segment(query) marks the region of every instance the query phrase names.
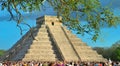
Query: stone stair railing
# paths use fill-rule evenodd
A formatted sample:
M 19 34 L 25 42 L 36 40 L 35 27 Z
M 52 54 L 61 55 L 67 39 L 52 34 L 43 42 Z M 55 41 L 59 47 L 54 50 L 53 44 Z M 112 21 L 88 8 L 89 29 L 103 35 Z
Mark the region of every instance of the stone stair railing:
M 63 56 L 66 58 L 64 59 L 68 61 L 77 60 L 75 61 L 79 60 L 73 49 L 69 43 L 69 42 L 64 33 L 61 27 L 62 26 L 49 26 L 53 35 L 54 36 L 56 37 L 54 37 L 56 41 L 58 46 L 59 46 L 60 49 L 63 54 Z
M 50 37 L 53 37 L 51 38 L 53 42 L 53 43 L 56 48 L 56 50 L 57 50 L 59 55 L 61 59 L 59 60 L 64 60 L 65 59 L 58 45 L 57 46 L 57 41 L 55 40 L 50 28 L 49 27 L 47 24 L 46 26 L 48 30 L 49 35 L 50 33 Z
M 105 60 L 101 55 L 97 55 L 99 54 L 95 51 L 91 49 L 93 48 L 87 46 L 86 44 L 81 41 L 80 42 L 80 38 L 79 40 L 74 34 L 73 36 L 71 32 L 67 32 L 69 31 L 65 28 L 63 28 L 66 33 L 67 34 L 69 39 L 71 42 L 71 43 L 74 47 L 76 51 L 80 57 L 82 61 L 100 61 L 101 58 L 103 62 Z M 75 40 L 75 41 L 74 42 L 74 40 Z M 103 59 L 104 59 L 104 60 L 103 61 Z
M 63 30 L 63 31 L 69 42 L 75 52 L 75 53 L 79 59 L 80 61 L 81 59 L 79 55 L 75 49 L 75 48 L 72 43 L 65 31 L 63 27 L 60 28 Z

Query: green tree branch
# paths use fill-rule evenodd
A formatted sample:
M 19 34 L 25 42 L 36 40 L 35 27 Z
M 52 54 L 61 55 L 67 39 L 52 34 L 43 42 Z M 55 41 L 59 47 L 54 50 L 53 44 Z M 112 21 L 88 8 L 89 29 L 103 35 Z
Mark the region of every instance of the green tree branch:
M 97 37 L 98 38 L 100 30 L 100 28 L 106 26 L 106 27 L 110 27 L 118 25 L 120 22 L 119 16 L 114 15 L 113 11 L 109 8 L 105 7 L 102 7 L 100 1 L 98 0 L 46 0 L 54 9 L 54 11 L 56 11 L 58 17 L 58 19 L 60 15 L 63 19 L 62 18 L 62 23 L 70 29 L 73 30 L 77 31 L 78 34 L 80 34 L 84 35 L 85 33 L 89 34 L 93 36 L 92 39 L 92 40 L 96 41 Z M 4 10 L 5 9 L 10 13 L 11 17 L 10 19 L 15 20 L 19 25 L 24 19 L 22 18 L 22 14 L 21 11 L 28 12 L 32 12 L 38 10 L 36 11 L 40 10 L 40 8 L 45 0 L 2 0 L 0 2 L 1 6 L 1 10 Z M 86 23 L 84 24 L 81 22 L 85 21 Z M 14 14 L 15 13 L 17 14 Z

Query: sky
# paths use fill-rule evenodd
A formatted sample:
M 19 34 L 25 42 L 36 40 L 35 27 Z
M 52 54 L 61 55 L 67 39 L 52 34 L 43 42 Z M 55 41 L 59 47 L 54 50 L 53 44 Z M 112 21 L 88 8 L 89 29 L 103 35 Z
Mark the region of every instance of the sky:
M 25 25 L 21 25 L 23 30 L 24 30 L 22 35 L 21 36 L 19 28 L 16 26 L 16 22 L 12 21 L 9 21 L 10 16 L 8 12 L 5 9 L 4 11 L 0 11 L 0 49 L 6 50 L 10 49 L 22 36 L 30 29 Z M 99 37 L 96 42 L 95 42 L 91 40 L 89 35 L 87 34 L 83 35 L 85 36 L 77 35 L 77 37 L 78 37 L 84 42 L 88 44 L 89 46 L 94 47 L 109 47 L 113 45 L 111 44 L 113 44 L 119 40 L 120 40 L 120 26 L 116 26 L 118 27 L 105 28 L 101 28 L 100 36 Z M 44 15 L 56 15 L 54 11 L 48 4 L 49 3 L 44 2 L 46 3 L 45 5 L 46 9 L 41 9 L 41 11 L 36 11 L 32 13 L 28 13 L 28 12 L 23 13 L 24 17 L 24 21 L 28 23 L 33 27 L 37 26 L 36 25 L 36 18 Z M 108 6 L 111 8 L 113 8 L 115 14 L 120 15 L 120 3 L 119 5 L 120 0 L 115 0 L 112 2 L 113 3 Z M 111 4 L 110 0 L 101 0 L 102 5 L 105 6 L 109 4 L 110 2 Z M 75 34 L 74 30 L 73 33 Z

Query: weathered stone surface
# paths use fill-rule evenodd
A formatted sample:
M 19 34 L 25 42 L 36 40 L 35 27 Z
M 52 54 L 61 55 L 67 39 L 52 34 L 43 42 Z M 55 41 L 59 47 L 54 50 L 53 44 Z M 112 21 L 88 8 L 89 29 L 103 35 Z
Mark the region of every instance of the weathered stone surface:
M 36 21 L 37 25 L 34 29 L 33 27 L 33 32 L 32 32 L 35 39 L 32 38 L 31 35 L 30 31 L 25 34 L 12 48 L 8 50 L 8 52 L 0 59 L 3 60 L 12 60 L 17 61 L 15 60 L 29 61 L 33 61 L 31 60 L 38 61 L 54 61 L 58 60 L 75 61 L 106 61 L 106 59 L 105 59 L 90 47 L 80 39 L 75 36 L 71 31 L 67 30 L 67 28 L 62 25 L 62 24 L 56 16 L 44 16 L 36 19 L 38 20 Z M 61 20 L 61 17 L 60 18 Z

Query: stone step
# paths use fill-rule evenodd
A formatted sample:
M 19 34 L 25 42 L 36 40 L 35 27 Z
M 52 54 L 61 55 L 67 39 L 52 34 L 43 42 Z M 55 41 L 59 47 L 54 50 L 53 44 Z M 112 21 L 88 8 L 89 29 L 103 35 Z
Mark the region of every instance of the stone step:
M 25 60 L 25 59 L 30 61 L 30 60 L 34 61 L 34 60 L 47 61 L 48 59 L 48 61 L 52 60 L 56 60 L 56 58 L 50 57 L 34 57 L 30 58 L 29 57 L 22 59 Z
M 40 58 L 55 58 L 57 56 L 53 55 L 50 55 L 46 54 L 42 55 L 38 55 L 34 54 L 35 55 L 27 54 L 26 54 L 24 58 L 37 58 L 35 57 Z
M 48 33 L 46 32 L 40 32 L 40 31 L 36 34 L 40 36 L 43 35 L 48 35 Z
M 33 55 L 37 56 L 41 55 L 42 56 L 47 56 L 45 55 L 52 56 L 50 55 L 55 56 L 57 56 L 53 53 L 55 52 L 53 52 L 41 51 L 42 52 L 34 53 L 26 53 L 26 56 L 33 56 Z
M 42 62 L 43 60 L 43 62 L 50 61 L 56 61 L 56 58 L 23 58 L 22 61 L 34 61 L 34 60 Z
M 33 41 L 33 44 L 44 44 L 47 45 L 52 43 L 49 41 Z
M 88 49 L 89 50 L 93 49 L 92 48 L 88 46 L 75 46 L 74 45 L 75 49 L 86 50 Z
M 54 59 L 55 60 L 57 58 L 50 56 L 52 57 L 46 57 L 48 56 L 44 57 L 43 56 L 39 57 L 26 57 L 27 60 L 27 58 L 30 59 L 39 60 L 43 59 L 44 60 L 49 60 L 50 62 L 50 58 L 52 61 Z
M 98 62 L 102 61 L 102 62 L 106 59 L 98 58 L 88 58 L 84 57 L 86 58 L 81 58 L 82 60 L 87 61 L 97 61 L 95 62 L 99 61 Z
M 44 31 L 36 31 L 38 32 L 34 32 L 33 35 L 35 37 L 41 36 L 43 35 L 46 36 L 44 35 L 48 36 L 48 33 Z
M 41 37 L 39 36 L 34 38 L 39 41 L 44 41 L 42 40 L 46 41 L 49 41 L 49 37 Z
M 65 57 L 68 56 L 66 57 L 75 57 L 76 59 L 75 55 L 77 55 L 72 53 L 73 52 L 62 52 Z M 71 58 L 73 59 L 75 58 Z
M 35 34 L 41 33 L 45 33 L 46 34 L 47 33 L 47 29 L 43 28 L 43 30 L 41 27 L 40 29 L 34 30 L 33 34 L 34 33 Z
M 41 28 L 37 31 L 40 32 L 47 32 L 47 29 L 45 28 Z
M 51 46 L 45 45 L 38 46 L 36 45 L 32 45 L 31 44 L 30 49 L 50 49 L 54 48 L 50 45 Z
M 45 37 L 46 38 L 50 36 L 46 35 L 37 35 L 35 36 L 44 38 Z
M 68 38 L 72 41 L 76 41 L 74 42 L 79 41 L 80 42 L 81 40 L 81 42 L 83 41 L 78 38 Z
M 97 54 L 97 53 L 90 52 L 86 52 L 79 55 L 83 55 L 92 56 L 97 56 L 101 57 L 102 56 Z
M 34 52 L 31 51 L 27 52 L 27 54 L 31 54 L 32 55 L 36 54 L 40 55 L 45 54 L 49 54 L 50 55 L 55 54 L 54 51 L 44 51 Z
M 42 59 L 44 60 L 51 59 L 56 59 L 56 57 L 48 56 L 33 56 L 31 57 L 30 55 L 29 57 L 25 57 L 27 60 L 27 58 L 32 59 L 36 59 L 34 60 L 38 59 Z
M 43 42 L 41 43 L 33 43 L 32 45 L 40 46 L 44 46 L 47 45 L 51 46 L 52 45 L 48 42 Z
M 98 53 L 96 51 L 90 50 L 77 50 L 78 52 L 83 53 L 81 52 L 88 53 Z
M 74 44 L 76 43 L 79 44 L 77 43 L 82 44 L 86 44 L 86 43 L 79 41 L 70 41 Z
M 41 44 L 37 43 L 39 44 L 32 44 L 32 46 L 47 46 L 45 47 L 53 46 L 50 44 Z M 29 48 L 30 48 L 30 47 L 29 46 Z
M 84 53 L 80 52 L 79 55 L 82 56 L 86 56 L 84 55 L 89 56 L 93 56 L 91 55 L 96 56 L 98 56 L 98 54 L 94 53 L 91 54 L 91 52 L 89 53 L 84 52 L 86 53 Z M 81 55 L 81 53 L 82 53 L 82 54 Z
M 81 56 L 81 59 L 97 59 L 95 60 L 99 59 L 103 59 L 103 58 L 95 56 Z
M 82 42 L 73 42 L 75 41 L 71 42 L 74 46 L 87 46 L 87 44 Z
M 47 29 L 48 28 L 44 27 L 39 28 L 41 27 L 37 27 L 33 29 L 35 30 L 33 31 L 37 32 L 42 30 L 42 31 Z
M 63 33 L 60 31 L 52 31 L 51 30 L 52 34 L 56 35 L 55 34 L 57 35 L 57 33 Z
M 46 27 L 42 27 L 37 30 L 43 29 L 46 29 Z
M 70 39 L 71 38 L 76 38 L 76 35 L 70 34 L 72 35 L 68 35 Z
M 97 58 L 102 58 L 102 56 L 97 54 L 87 54 L 83 53 L 85 54 L 80 54 L 81 58 L 82 57 L 86 56 L 85 57 Z
M 48 49 L 44 50 L 46 49 L 30 49 L 29 48 L 28 53 L 43 53 L 41 52 L 45 53 L 43 52 L 49 52 L 53 53 L 53 50 Z
M 26 54 L 33 55 L 37 55 L 35 54 L 43 56 L 44 55 L 53 55 L 55 53 L 49 52 L 46 53 L 42 51 L 38 52 L 31 52 L 33 53 L 30 52 Z M 43 52 L 43 53 L 42 54 L 42 52 Z

